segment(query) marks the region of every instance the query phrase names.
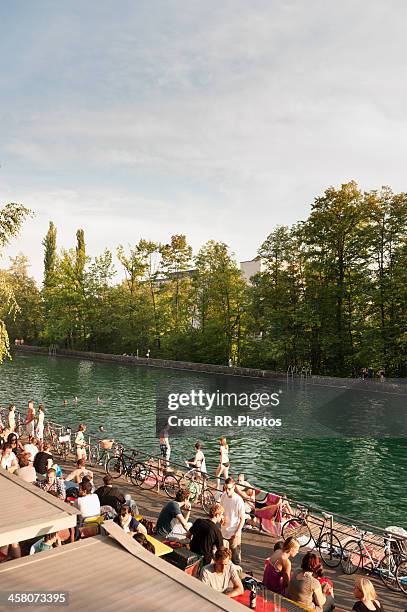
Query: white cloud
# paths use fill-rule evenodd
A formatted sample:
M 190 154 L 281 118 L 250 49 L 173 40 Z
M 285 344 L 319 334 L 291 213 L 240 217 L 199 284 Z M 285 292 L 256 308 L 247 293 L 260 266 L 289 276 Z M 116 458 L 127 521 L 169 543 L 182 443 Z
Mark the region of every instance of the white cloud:
M 95 254 L 120 242 L 133 242 L 134 235 L 165 241 L 174 232 L 187 234 L 195 248 L 211 237 L 228 242 L 241 259 L 249 259 L 276 223 L 291 223 L 306 216 L 313 198 L 329 185 L 356 178 L 364 189 L 389 184 L 402 191 L 407 137 L 406 121 L 404 3 L 396 1 L 392 11 L 378 1 L 345 2 L 335 5 L 321 1 L 301 2 L 207 2 L 187 2 L 160 3 L 154 12 L 149 2 L 123 2 L 120 12 L 112 2 L 82 4 L 47 12 L 43 25 L 33 13 L 27 46 L 22 40 L 15 70 L 10 56 L 0 79 L 9 95 L 0 101 L 0 118 L 3 122 L 0 164 L 10 200 L 22 199 L 38 211 L 37 219 L 29 224 L 31 237 L 21 239 L 39 272 L 39 244 L 51 218 L 57 223 L 63 243 L 72 244 L 76 228 L 83 225 Z

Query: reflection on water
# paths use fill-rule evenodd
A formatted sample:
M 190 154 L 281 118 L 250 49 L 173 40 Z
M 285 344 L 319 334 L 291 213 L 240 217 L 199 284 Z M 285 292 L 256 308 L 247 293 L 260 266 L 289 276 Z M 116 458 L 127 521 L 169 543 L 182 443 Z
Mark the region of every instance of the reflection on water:
M 108 433 L 128 444 L 158 452 L 158 441 L 155 434 L 155 406 L 157 387 L 179 391 L 195 389 L 217 389 L 230 392 L 250 388 L 258 391 L 283 389 L 281 410 L 288 415 L 294 402 L 302 418 L 315 419 L 318 413 L 318 434 L 325 435 L 328 428 L 334 436 L 336 432 L 322 407 L 330 405 L 338 428 L 345 421 L 349 435 L 357 435 L 367 414 L 372 422 L 386 415 L 400 427 L 406 427 L 404 398 L 378 393 L 373 397 L 362 391 L 330 388 L 321 403 L 321 392 L 311 386 L 291 388 L 282 383 L 240 379 L 232 377 L 57 358 L 18 355 L 0 368 L 0 398 L 3 407 L 11 400 L 24 410 L 29 397 L 45 404 L 47 418 L 76 427 L 82 421 L 88 424 L 88 430 L 96 431 L 98 425 L 103 423 Z M 382 526 L 407 523 L 407 442 L 406 438 L 375 439 L 371 438 L 307 438 L 295 439 L 271 437 L 266 431 L 238 430 L 230 441 L 232 473 L 244 470 L 247 479 L 261 486 L 285 493 L 291 497 Z M 219 454 L 217 442 L 212 431 L 202 435 L 209 470 L 214 472 Z M 173 439 L 173 457 L 181 461 L 191 457 L 195 436 Z M 78 405 L 73 404 L 74 396 L 78 396 Z M 68 400 L 68 406 L 63 405 L 63 399 Z

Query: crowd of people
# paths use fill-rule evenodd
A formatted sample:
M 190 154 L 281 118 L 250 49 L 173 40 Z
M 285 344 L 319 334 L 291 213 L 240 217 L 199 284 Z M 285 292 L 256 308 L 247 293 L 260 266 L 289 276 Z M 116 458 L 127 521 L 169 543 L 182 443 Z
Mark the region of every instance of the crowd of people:
M 29 401 L 25 423 L 26 434 L 20 437 L 17 432 L 14 404 L 9 406 L 7 424 L 0 424 L 0 466 L 46 492 L 73 505 L 79 510 L 77 527 L 71 535 L 70 542 L 81 537 L 81 527 L 88 521 L 103 516 L 109 517 L 131 537 L 150 552 L 155 553 L 154 546 L 148 538 L 147 528 L 138 515 L 138 509 L 123 494 L 109 475 L 104 475 L 102 486 L 95 487 L 93 471 L 86 466 L 85 424 L 80 425 L 75 437 L 76 467 L 64 475 L 60 466 L 55 462 L 51 445 L 43 440 L 44 424 L 44 408 L 40 405 L 35 411 L 34 402 Z M 213 589 L 230 597 L 237 597 L 243 593 L 241 544 L 243 527 L 256 525 L 256 512 L 260 512 L 255 496 L 255 490 L 245 478 L 245 474 L 239 474 L 236 482 L 229 475 L 230 461 L 229 448 L 225 437 L 219 440 L 219 462 L 215 475 L 218 491 L 217 502 L 210 507 L 208 516 L 191 521 L 190 490 L 181 488 L 174 499 L 162 506 L 155 527 L 156 537 L 166 542 L 177 540 L 185 543 L 200 557 L 199 579 Z M 283 541 L 277 541 L 271 554 L 265 561 L 262 583 L 273 592 L 285 596 L 311 609 L 328 612 L 335 609 L 334 587 L 332 581 L 325 577 L 319 556 L 313 550 L 304 554 L 298 569 L 293 572 L 291 560 L 299 554 L 300 544 L 295 538 L 290 537 Z M 367 578 L 358 578 L 354 592 L 357 601 L 352 609 L 356 612 L 382 611 L 383 607 L 377 599 L 372 583 Z M 49 533 L 32 544 L 30 552 L 36 554 L 63 545 L 59 533 Z M 196 442 L 194 456 L 185 463 L 190 467 L 206 473 L 206 465 L 201 442 Z M 287 500 L 266 498 L 267 509 L 282 516 L 291 512 Z M 0 561 L 21 556 L 20 543 L 15 543 L 0 550 Z M 167 466 L 170 456 L 169 433 L 164 431 L 160 439 L 161 457 Z M 219 490 L 222 475 L 224 479 L 223 490 Z

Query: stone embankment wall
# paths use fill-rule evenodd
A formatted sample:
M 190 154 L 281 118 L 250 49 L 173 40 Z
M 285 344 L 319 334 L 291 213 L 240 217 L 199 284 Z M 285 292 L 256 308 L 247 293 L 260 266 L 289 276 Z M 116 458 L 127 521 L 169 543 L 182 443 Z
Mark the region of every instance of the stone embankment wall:
M 146 358 L 124 355 L 119 355 L 63 349 L 58 349 L 53 354 L 60 356 L 71 357 L 96 361 L 105 361 L 161 368 L 185 370 L 195 371 L 214 374 L 220 374 L 259 378 L 276 379 L 284 377 L 284 373 L 258 369 L 222 366 L 211 364 L 194 363 L 171 360 Z M 16 352 L 37 353 L 47 355 L 51 353 L 49 347 L 41 347 L 26 345 L 21 346 L 13 346 L 11 351 Z
M 121 363 L 151 367 L 193 371 L 213 374 L 266 379 L 279 379 L 286 378 L 289 382 L 293 379 L 284 372 L 278 372 L 251 368 L 220 366 L 221 365 L 186 362 L 171 360 L 145 358 L 126 355 L 119 355 L 63 349 L 57 349 L 53 354 L 57 356 L 61 356 L 101 361 Z M 387 379 L 383 381 L 378 379 L 344 378 L 314 375 L 302 379 L 298 375 L 293 380 L 312 383 L 316 386 L 342 387 L 363 390 L 378 391 L 401 395 L 407 394 L 407 388 L 406 379 Z M 49 355 L 51 350 L 47 347 L 39 347 L 27 345 L 19 346 L 12 345 L 12 352 L 36 353 Z

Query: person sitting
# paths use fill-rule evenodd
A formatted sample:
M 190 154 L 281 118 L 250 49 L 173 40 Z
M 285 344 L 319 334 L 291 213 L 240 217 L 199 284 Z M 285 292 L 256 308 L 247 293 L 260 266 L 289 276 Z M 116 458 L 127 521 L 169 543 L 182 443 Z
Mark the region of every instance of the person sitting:
M 114 522 L 118 524 L 125 532 L 132 535 L 136 533 L 140 533 L 146 535 L 147 531 L 145 527 L 137 520 L 132 516 L 130 507 L 126 505 L 123 505 L 117 517 L 115 517 Z
M 91 493 L 93 488 L 91 482 L 85 478 L 84 478 L 79 485 L 79 496 L 75 502 L 75 506 L 80 512 L 80 516 L 82 520 L 86 518 L 95 517 L 100 516 L 100 504 L 98 496 L 95 493 Z
M 214 561 L 203 568 L 200 578 L 202 582 L 206 584 L 216 591 L 224 593 L 229 597 L 236 597 L 243 594 L 244 589 L 236 567 L 231 561 L 231 550 L 222 547 L 218 549 L 214 555 Z
M 52 548 L 61 546 L 62 544 L 59 536 L 57 532 L 47 534 L 42 538 L 33 544 L 30 550 L 30 555 L 51 550 Z
M 12 473 L 18 469 L 18 462 L 15 453 L 13 452 L 11 444 L 6 443 L 3 447 L 1 452 L 0 467 Z
M 73 486 L 77 485 L 78 486 L 85 476 L 93 483 L 93 471 L 86 469 L 86 463 L 84 459 L 79 459 L 76 463 L 76 468 L 65 477 L 66 489 L 69 486 Z
M 36 481 L 37 477 L 35 469 L 32 464 L 30 459 L 31 455 L 26 451 L 19 456 L 18 460 L 19 466 L 15 473 L 19 477 L 26 482 L 32 483 Z
M 214 504 L 209 509 L 209 518 L 197 518 L 185 536 L 192 539 L 189 547 L 191 551 L 203 556 L 203 561 L 204 565 L 210 564 L 213 558 L 214 549 L 223 548 L 223 538 L 219 526 L 223 519 L 224 513 L 223 507 L 219 504 Z
M 100 506 L 111 506 L 118 514 L 125 501 L 125 497 L 116 486 L 113 486 L 113 478 L 109 475 L 105 475 L 103 478 L 104 485 L 98 488 L 95 492 L 98 497 L 100 501 Z
M 56 476 L 56 471 L 53 467 L 47 470 L 47 474 L 45 480 L 35 482 L 34 484 L 43 490 L 47 492 L 53 492 L 57 494 L 58 498 L 65 500 L 66 494 L 65 486 L 64 481 Z
M 281 548 L 274 551 L 270 557 L 266 559 L 263 577 L 263 583 L 266 587 L 279 594 L 285 594 L 287 588 L 290 581 L 291 569 L 291 563 L 290 558 L 296 556 L 300 547 L 298 542 L 295 538 L 290 536 L 284 542 Z
M 189 498 L 190 494 L 188 490 L 181 489 L 177 492 L 175 500 L 168 503 L 163 507 L 158 517 L 156 527 L 157 535 L 165 537 L 171 537 L 175 539 L 184 538 L 186 534 L 192 525 L 188 521 L 190 514 L 191 506 L 189 502 Z M 182 509 L 185 513 L 184 515 L 181 509 Z
M 45 475 L 48 469 L 52 467 L 53 462 L 53 458 L 50 449 L 50 445 L 47 443 L 43 443 L 45 444 L 40 445 L 40 451 L 35 455 L 33 465 L 37 473 L 41 475 Z
M 245 503 L 246 514 L 249 514 L 255 507 L 255 489 L 250 483 L 246 481 L 244 473 L 240 473 L 238 476 L 235 488 L 235 492 L 241 497 Z
M 323 592 L 326 597 L 326 602 L 323 608 L 324 612 L 330 611 L 335 608 L 334 599 L 334 595 L 333 582 L 329 578 L 325 577 L 323 568 L 321 562 L 320 558 L 318 556 L 318 561 L 315 565 L 313 572 L 313 576 L 320 582 Z
M 133 535 L 133 539 L 138 542 L 141 546 L 150 552 L 155 555 L 155 547 L 147 538 L 143 533 L 137 533 Z
M 353 606 L 352 611 L 359 612 L 369 612 L 371 611 L 384 612 L 384 609 L 377 597 L 373 584 L 367 577 L 358 577 L 356 580 L 353 593 L 358 600 Z
M 13 453 L 17 456 L 22 452 L 24 451 L 24 449 L 21 443 L 18 438 L 17 434 L 13 432 L 12 432 L 8 434 L 7 440 L 7 444 L 10 444 L 12 448 Z
M 314 571 L 320 563 L 318 555 L 312 552 L 308 552 L 304 556 L 301 563 L 301 568 L 294 574 L 289 583 L 287 594 L 288 598 L 303 605 L 312 610 L 314 609 L 320 611 L 325 610 L 324 606 L 326 603 L 326 597 L 323 592 L 320 582 L 313 576 Z M 328 610 L 332 609 L 333 597 Z
M 28 452 L 30 455 L 30 461 L 32 461 L 33 462 L 36 455 L 39 451 L 38 448 L 35 443 L 35 438 L 31 435 L 28 440 L 28 443 L 24 445 L 24 452 Z
M 270 530 L 274 531 L 274 523 L 282 523 L 291 519 L 295 522 L 293 509 L 291 507 L 286 497 L 282 497 L 273 493 L 268 493 L 264 501 L 260 502 L 256 501 L 253 520 L 252 524 L 255 526 L 260 526 L 267 531 Z

